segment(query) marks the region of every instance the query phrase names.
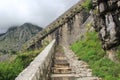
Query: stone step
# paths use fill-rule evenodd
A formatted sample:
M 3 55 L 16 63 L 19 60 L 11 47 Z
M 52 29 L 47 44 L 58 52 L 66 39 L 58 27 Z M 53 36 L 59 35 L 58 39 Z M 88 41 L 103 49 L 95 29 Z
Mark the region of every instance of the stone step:
M 56 56 L 55 59 L 60 60 L 67 60 L 67 58 L 62 56 L 58 56 L 60 57 Z
M 57 68 L 64 67 L 70 66 L 68 62 L 66 61 L 68 60 L 55 60 L 54 63 L 54 67 L 59 67 Z
M 61 63 L 54 64 L 54 67 L 60 68 L 63 67 L 69 67 L 71 65 L 68 63 L 64 63 L 64 65 L 61 61 Z
M 101 78 L 95 77 L 83 77 L 79 78 L 76 78 L 76 80 L 103 80 Z
M 59 54 L 55 55 L 55 57 L 65 57 L 65 55 L 63 54 L 57 55 Z
M 73 74 L 52 74 L 51 76 L 51 80 L 75 80 L 75 78 Z
M 67 60 L 63 60 L 55 59 L 54 62 L 54 64 L 69 64 Z
M 59 68 L 54 67 L 52 71 L 54 72 L 52 73 L 61 74 L 67 74 L 71 73 L 71 68 L 67 67 Z
M 65 54 L 63 53 L 55 53 L 55 56 L 63 56 Z

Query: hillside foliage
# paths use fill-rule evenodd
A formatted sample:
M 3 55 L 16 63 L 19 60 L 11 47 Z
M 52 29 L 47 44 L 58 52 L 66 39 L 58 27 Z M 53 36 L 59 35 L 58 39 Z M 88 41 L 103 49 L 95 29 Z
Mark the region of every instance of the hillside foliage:
M 29 65 L 32 60 L 44 49 L 42 48 L 38 50 L 28 51 L 22 53 L 18 53 L 16 58 L 12 61 L 0 62 L 0 80 L 14 80 L 15 78 L 16 77 L 17 77 L 20 72 Z
M 101 44 L 99 38 L 98 40 L 98 36 L 97 33 L 93 31 L 94 32 L 87 32 L 86 34 L 86 38 L 84 40 L 75 42 L 75 43 L 71 45 L 71 48 L 79 58 L 79 60 L 83 60 L 87 62 L 90 66 L 91 69 L 92 67 L 93 73 L 94 75 L 100 77 L 104 79 L 102 80 L 120 80 L 120 64 L 115 63 L 108 59 L 105 55 L 106 55 L 105 51 L 101 48 Z

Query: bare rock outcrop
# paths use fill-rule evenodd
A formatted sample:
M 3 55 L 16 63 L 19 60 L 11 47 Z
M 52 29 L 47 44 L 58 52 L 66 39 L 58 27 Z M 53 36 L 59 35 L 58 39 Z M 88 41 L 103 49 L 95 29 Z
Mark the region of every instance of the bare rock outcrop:
M 107 51 L 108 55 L 109 58 L 113 60 L 114 60 L 115 55 L 113 55 L 115 50 L 118 45 L 120 45 L 120 0 L 91 0 L 93 1 L 94 11 L 93 10 L 94 22 L 95 23 L 94 26 L 95 30 L 99 33 L 100 38 L 102 42 L 102 45 L 103 49 Z
M 98 14 L 94 14 L 95 24 L 95 26 L 94 26 L 97 32 L 99 32 L 99 35 L 102 42 L 103 48 L 103 49 L 108 50 L 114 47 L 119 45 L 120 43 L 120 1 L 118 0 L 93 0 L 94 4 L 96 5 L 98 10 Z
M 30 23 L 24 23 L 23 25 L 19 26 L 13 26 L 8 29 L 6 33 L 0 34 L 0 53 L 4 53 L 5 54 L 11 52 L 12 52 L 12 53 L 20 50 L 23 44 L 27 41 L 32 37 L 36 35 L 38 32 L 42 30 L 42 28 L 36 25 L 34 25 Z

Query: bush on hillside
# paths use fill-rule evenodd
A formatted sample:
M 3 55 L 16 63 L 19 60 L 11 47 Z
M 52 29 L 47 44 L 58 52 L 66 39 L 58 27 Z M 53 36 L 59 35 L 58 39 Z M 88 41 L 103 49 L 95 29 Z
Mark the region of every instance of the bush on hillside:
M 4 62 L 0 63 L 0 80 L 12 80 L 16 79 L 14 78 L 18 76 L 17 75 L 23 70 L 23 65 L 20 59 L 18 59 L 12 62 L 6 62 L 2 63 Z
M 15 78 L 16 77 L 17 77 L 20 72 L 29 65 L 32 60 L 44 49 L 42 47 L 40 50 L 26 51 L 27 52 L 17 54 L 16 60 L 15 58 L 14 60 L 10 62 L 11 61 L 4 62 L 0 62 L 0 80 L 14 80 Z
M 92 1 L 90 0 L 86 0 L 82 5 L 82 7 L 88 11 L 90 11 L 91 8 L 92 10 Z

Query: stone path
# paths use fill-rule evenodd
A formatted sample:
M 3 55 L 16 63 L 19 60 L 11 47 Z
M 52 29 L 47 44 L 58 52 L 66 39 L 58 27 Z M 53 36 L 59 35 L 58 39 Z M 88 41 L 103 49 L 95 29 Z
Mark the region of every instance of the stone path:
M 55 52 L 55 55 L 53 60 L 52 71 L 51 79 L 49 80 L 75 80 L 75 78 L 71 71 L 70 65 L 65 55 L 63 50 L 61 49 L 63 48 L 57 48 Z
M 69 63 L 70 63 L 70 66 L 72 70 L 72 73 L 76 74 L 76 79 L 74 80 L 103 80 L 101 78 L 95 77 L 92 75 L 92 71 L 89 67 L 89 65 L 85 62 L 81 60 L 78 60 L 78 59 L 72 50 L 71 50 L 67 47 L 63 47 L 64 51 Z

